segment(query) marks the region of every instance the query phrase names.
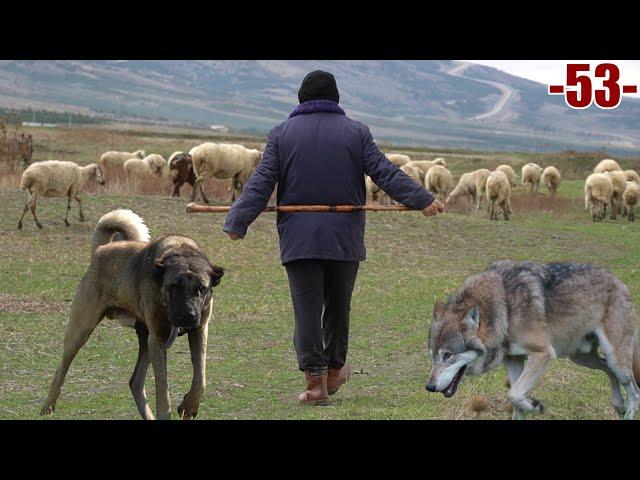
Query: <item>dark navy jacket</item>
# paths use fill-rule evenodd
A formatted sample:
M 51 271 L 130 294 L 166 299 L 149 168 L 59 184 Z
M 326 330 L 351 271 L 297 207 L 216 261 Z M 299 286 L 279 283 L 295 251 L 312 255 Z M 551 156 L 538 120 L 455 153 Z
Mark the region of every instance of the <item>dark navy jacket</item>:
M 388 160 L 374 142 L 368 127 L 347 117 L 337 103 L 326 100 L 312 100 L 299 105 L 286 121 L 271 130 L 261 161 L 226 218 L 223 230 L 244 237 L 248 227 L 265 208 L 276 185 L 278 205 L 301 204 L 324 204 L 333 205 L 346 204 L 361 205 L 366 204 L 365 173 L 392 198 L 414 209 L 425 209 L 435 198 Z M 280 239 L 281 260 L 283 264 L 299 259 L 326 259 L 344 261 L 363 261 L 367 255 L 364 244 L 365 211 L 345 213 L 322 213 L 312 212 L 278 213 L 277 226 Z

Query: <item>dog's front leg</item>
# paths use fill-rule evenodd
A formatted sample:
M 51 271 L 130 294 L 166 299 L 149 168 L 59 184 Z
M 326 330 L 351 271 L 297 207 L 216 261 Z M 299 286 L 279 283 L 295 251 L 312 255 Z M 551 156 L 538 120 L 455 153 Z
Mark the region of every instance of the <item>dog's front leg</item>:
M 149 337 L 148 341 L 149 353 L 154 372 L 156 389 L 156 415 L 159 420 L 166 420 L 170 419 L 171 409 L 169 393 L 168 388 L 167 371 L 166 346 L 164 341 L 152 333 Z
M 182 419 L 188 420 L 196 417 L 201 399 L 203 398 L 206 382 L 206 350 L 207 344 L 208 324 L 205 324 L 201 329 L 189 332 L 188 337 L 193 368 L 193 375 L 191 388 L 184 397 L 182 402 L 178 408 L 178 412 Z
M 549 351 L 538 351 L 530 354 L 525 367 L 515 384 L 512 384 L 509 394 L 509 398 L 513 405 L 514 409 L 514 419 L 515 413 L 519 408 L 522 412 L 536 412 L 543 413 L 544 409 L 544 405 L 536 399 L 531 398 L 527 398 L 527 394 L 535 385 L 538 379 L 543 372 L 552 355 Z
M 524 367 L 524 363 L 525 359 L 523 356 L 505 356 L 504 363 L 506 370 L 510 386 L 515 385 L 518 379 L 521 375 Z M 517 420 L 524 419 L 524 412 L 520 408 L 513 405 L 513 410 L 512 419 Z

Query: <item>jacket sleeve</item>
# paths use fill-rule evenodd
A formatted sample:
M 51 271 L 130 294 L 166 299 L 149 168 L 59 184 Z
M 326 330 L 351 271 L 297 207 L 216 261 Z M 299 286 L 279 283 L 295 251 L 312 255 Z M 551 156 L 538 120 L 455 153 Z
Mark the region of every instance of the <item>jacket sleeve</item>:
M 267 143 L 260 162 L 255 171 L 244 187 L 240 196 L 233 204 L 225 220 L 223 231 L 229 233 L 234 233 L 243 238 L 246 234 L 248 227 L 266 207 L 279 178 L 278 135 L 279 130 L 277 126 L 269 134 Z
M 364 166 L 366 174 L 370 176 L 374 183 L 378 186 L 392 198 L 402 204 L 414 209 L 422 210 L 431 204 L 436 198 L 422 186 L 418 184 L 395 165 L 388 160 L 384 154 L 376 145 L 370 132 L 369 128 L 363 125 L 363 136 L 362 140 L 363 144 Z

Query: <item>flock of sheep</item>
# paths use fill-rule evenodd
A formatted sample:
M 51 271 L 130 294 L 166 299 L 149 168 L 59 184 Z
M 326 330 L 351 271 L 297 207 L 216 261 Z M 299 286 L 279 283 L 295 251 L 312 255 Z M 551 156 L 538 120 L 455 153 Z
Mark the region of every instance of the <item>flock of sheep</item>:
M 67 197 L 66 226 L 73 198 L 79 203 L 80 220 L 84 219 L 79 195 L 88 181 L 93 180 L 100 184 L 105 184 L 105 173 L 120 169 L 128 177 L 162 177 L 166 165 L 174 185 L 173 196 L 179 197 L 181 185 L 188 182 L 193 188 L 190 201 L 195 201 L 199 193 L 205 203 L 209 203 L 203 189 L 203 182 L 209 178 L 231 181 L 231 201 L 235 200 L 261 160 L 262 152 L 242 145 L 207 142 L 193 147 L 189 152 L 175 151 L 166 162 L 161 154 L 147 154 L 143 149 L 133 152 L 111 151 L 103 153 L 99 162 L 82 167 L 72 162 L 51 160 L 33 163 L 23 173 L 20 188 L 30 193 L 18 225 L 20 230 L 24 216 L 30 208 L 38 228 L 43 228 L 36 215 L 36 202 L 43 197 Z M 412 160 L 408 155 L 389 153 L 386 157 L 416 182 L 423 185 L 444 203 L 453 204 L 461 197 L 467 197 L 469 211 L 479 211 L 483 198 L 487 199 L 490 220 L 498 220 L 500 211 L 507 221 L 511 212 L 511 194 L 519 179 L 511 165 L 502 164 L 493 171 L 484 168 L 462 174 L 454 189 L 454 180 L 443 157 L 432 160 Z M 600 162 L 585 182 L 585 208 L 591 211 L 594 221 L 604 219 L 607 204 L 611 203 L 611 218 L 615 219 L 619 213 L 633 221 L 640 191 L 640 178 L 634 170 L 623 171 L 615 160 L 607 159 Z M 555 166 L 543 168 L 533 162 L 522 166 L 521 185 L 529 185 L 531 197 L 536 195 L 541 182 L 545 184 L 553 199 L 563 178 Z M 365 175 L 367 192 L 371 199 L 383 205 L 392 203 L 391 198 Z
M 603 220 L 606 215 L 606 207 L 610 205 L 611 219 L 616 219 L 618 214 L 628 217 L 629 221 L 635 221 L 635 210 L 640 194 L 640 176 L 633 170 L 624 171 L 616 161 L 611 159 L 603 159 L 594 169 L 594 173 L 588 176 L 585 182 L 585 209 L 590 211 L 594 222 Z
M 387 154 L 387 158 L 418 183 L 422 184 L 440 200 L 448 204 L 454 204 L 461 197 L 467 197 L 469 211 L 479 211 L 483 198 L 487 199 L 489 216 L 490 220 L 498 220 L 500 210 L 507 221 L 511 212 L 511 196 L 512 190 L 517 184 L 518 176 L 510 165 L 504 164 L 499 166 L 493 171 L 484 168 L 462 174 L 454 189 L 453 175 L 446 167 L 446 159 L 438 158 L 432 161 L 414 161 L 408 155 L 400 154 Z M 522 169 L 522 185 L 530 184 L 532 196 L 537 194 L 540 182 L 546 185 L 553 199 L 562 179 L 560 172 L 556 167 L 550 166 L 544 169 L 534 163 L 528 163 Z M 383 205 L 391 203 L 390 198 L 367 176 L 365 181 L 368 193 L 373 200 Z

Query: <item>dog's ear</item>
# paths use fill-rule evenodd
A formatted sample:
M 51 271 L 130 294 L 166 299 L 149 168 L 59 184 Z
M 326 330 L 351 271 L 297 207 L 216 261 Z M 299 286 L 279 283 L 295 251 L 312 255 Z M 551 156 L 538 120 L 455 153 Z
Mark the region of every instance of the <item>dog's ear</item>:
M 164 273 L 165 266 L 164 261 L 164 256 L 160 258 L 156 258 L 153 263 L 153 276 L 157 279 L 161 279 Z
M 480 313 L 478 307 L 473 307 L 468 310 L 463 319 L 463 325 L 470 330 L 477 332 L 479 327 Z
M 446 305 L 441 301 L 437 301 L 434 307 L 433 316 L 434 320 L 439 320 L 444 314 L 446 307 Z
M 223 277 L 224 273 L 224 269 L 221 267 L 216 266 L 212 266 L 211 279 L 211 286 L 214 287 L 216 286 L 220 283 L 220 279 Z

